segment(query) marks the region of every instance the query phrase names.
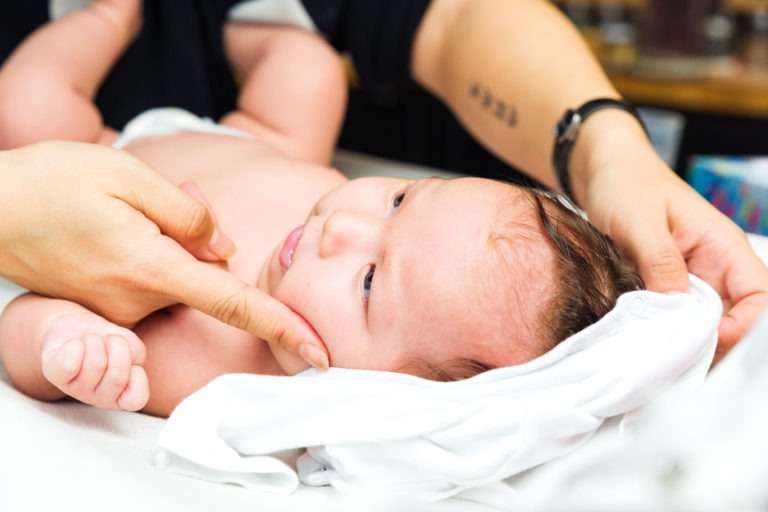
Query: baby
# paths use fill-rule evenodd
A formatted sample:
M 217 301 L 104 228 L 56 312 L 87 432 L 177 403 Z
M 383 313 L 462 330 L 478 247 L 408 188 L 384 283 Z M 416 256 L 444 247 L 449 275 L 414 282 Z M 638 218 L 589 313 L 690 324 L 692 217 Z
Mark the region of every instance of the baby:
M 236 111 L 225 116 L 218 125 L 172 108 L 146 112 L 127 125 L 118 144 L 209 204 L 222 232 L 228 233 L 239 249 L 229 260 L 229 271 L 246 283 L 253 283 L 304 317 L 326 344 L 331 366 L 404 372 L 439 380 L 462 379 L 491 368 L 518 364 L 536 357 L 610 311 L 620 294 L 643 285 L 609 241 L 569 208 L 539 192 L 481 178 L 407 180 L 390 178 L 366 178 L 349 181 L 328 165 L 344 108 L 346 82 L 336 53 L 314 35 L 282 27 L 230 24 L 224 29 L 225 56 L 236 73 L 245 78 Z M 75 303 L 27 293 L 11 303 L 0 318 L 0 357 L 12 381 L 26 394 L 49 401 L 68 396 L 99 407 L 139 410 L 164 417 L 184 398 L 220 374 L 236 372 L 291 375 L 308 368 L 304 360 L 181 304 L 156 312 L 134 326 L 118 326 Z M 102 80 L 139 30 L 141 2 L 137 0 L 97 0 L 85 9 L 49 23 L 32 34 L 0 68 L 0 145 L 11 147 L 49 138 L 114 143 L 118 134 L 103 126 L 92 100 Z

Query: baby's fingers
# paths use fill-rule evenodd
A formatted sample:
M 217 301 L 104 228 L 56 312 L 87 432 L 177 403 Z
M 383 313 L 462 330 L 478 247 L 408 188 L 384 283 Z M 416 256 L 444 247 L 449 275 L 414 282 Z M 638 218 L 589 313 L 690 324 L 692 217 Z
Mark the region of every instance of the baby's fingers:
M 104 409 L 115 409 L 138 410 L 146 404 L 149 394 L 146 374 L 139 365 L 145 360 L 145 349 L 142 343 L 131 334 L 127 338 L 117 334 L 102 336 L 91 332 L 80 339 L 69 340 L 43 358 L 43 373 L 48 380 L 66 394 L 82 402 Z
M 149 388 L 148 379 L 145 371 L 141 366 L 133 365 L 130 370 L 130 377 L 127 385 L 117 399 L 117 406 L 121 409 L 128 411 L 137 411 L 143 408 L 146 404 L 149 398 Z
M 82 340 L 71 340 L 62 345 L 62 350 L 66 345 L 80 343 L 85 347 L 79 371 L 66 383 L 62 386 L 54 382 L 62 391 L 76 399 L 94 406 L 103 407 L 96 398 L 95 392 L 108 367 L 108 354 L 103 339 L 100 335 L 89 333 L 82 337 Z
M 50 350 L 44 353 L 42 359 L 42 371 L 45 378 L 55 386 L 65 393 L 69 394 L 67 390 L 71 381 L 76 378 L 80 372 L 86 352 L 85 342 L 77 339 L 73 339 L 66 342 L 54 350 Z
M 126 330 L 122 337 L 116 335 L 113 337 L 123 339 L 129 353 L 130 365 L 127 384 L 122 389 L 116 400 L 116 406 L 120 409 L 131 411 L 136 411 L 142 409 L 146 404 L 149 398 L 149 389 L 148 378 L 144 369 L 142 366 L 146 359 L 146 348 L 142 341 L 131 331 Z M 108 345 L 108 349 L 111 355 L 111 345 Z
M 105 335 L 102 343 L 107 355 L 107 363 L 100 380 L 95 387 L 92 404 L 98 407 L 111 409 L 120 408 L 119 403 L 121 397 L 128 389 L 132 374 L 133 361 L 130 347 L 126 339 L 118 335 Z M 131 404 L 138 401 L 127 395 L 125 402 Z M 145 403 L 140 403 L 138 408 L 142 407 Z

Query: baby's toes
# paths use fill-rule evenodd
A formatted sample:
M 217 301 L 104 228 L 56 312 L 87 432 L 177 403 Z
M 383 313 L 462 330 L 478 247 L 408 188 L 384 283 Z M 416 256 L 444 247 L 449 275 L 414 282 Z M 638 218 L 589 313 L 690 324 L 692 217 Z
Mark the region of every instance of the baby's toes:
M 43 374 L 48 381 L 55 386 L 69 395 L 68 387 L 71 381 L 76 378 L 80 372 L 86 352 L 85 342 L 76 338 L 65 342 L 55 349 L 43 353 L 41 363 Z

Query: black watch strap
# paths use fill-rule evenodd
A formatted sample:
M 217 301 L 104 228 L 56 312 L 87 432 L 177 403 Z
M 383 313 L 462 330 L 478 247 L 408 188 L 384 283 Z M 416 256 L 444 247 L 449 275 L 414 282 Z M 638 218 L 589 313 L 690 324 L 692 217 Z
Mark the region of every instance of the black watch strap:
M 575 203 L 575 200 L 571 186 L 569 168 L 569 160 L 571 152 L 583 123 L 591 114 L 606 108 L 616 108 L 628 112 L 637 118 L 645 131 L 645 126 L 637 110 L 628 102 L 621 100 L 609 98 L 598 98 L 586 102 L 576 109 L 567 110 L 555 127 L 554 132 L 555 139 L 553 153 L 553 165 L 557 181 L 562 193 Z

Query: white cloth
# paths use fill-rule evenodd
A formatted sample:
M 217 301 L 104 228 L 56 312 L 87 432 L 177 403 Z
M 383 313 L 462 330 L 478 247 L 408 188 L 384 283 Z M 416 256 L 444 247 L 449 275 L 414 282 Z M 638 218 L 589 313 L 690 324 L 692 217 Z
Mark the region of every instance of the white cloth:
M 51 19 L 56 19 L 72 12 L 86 8 L 93 0 L 49 0 L 48 5 L 48 11 Z
M 594 512 L 635 511 L 685 511 L 708 512 L 737 511 L 765 511 L 768 502 L 768 410 L 765 405 L 768 394 L 768 312 L 766 309 L 749 331 L 708 376 L 703 385 L 690 392 L 672 391 L 661 396 L 637 415 L 635 426 L 626 436 L 597 435 L 581 449 L 530 474 L 517 485 L 526 512 L 586 511 Z
M 184 131 L 190 131 L 217 134 L 248 139 L 252 138 L 251 134 L 235 128 L 218 124 L 210 118 L 200 117 L 186 110 L 175 107 L 163 107 L 150 109 L 138 115 L 128 122 L 113 147 L 118 148 L 124 148 L 131 142 L 143 138 L 152 136 L 167 135 Z
M 707 284 L 691 276 L 691 293 L 661 294 L 640 290 L 621 296 L 615 308 L 599 322 L 567 339 L 545 355 L 521 365 L 493 370 L 460 382 L 440 383 L 394 373 L 334 369 L 324 372 L 309 371 L 294 377 L 235 374 L 220 377 L 181 403 L 171 415 L 158 440 L 157 464 L 174 471 L 217 481 L 233 482 L 256 489 L 291 492 L 300 480 L 308 485 L 331 485 L 339 489 L 377 492 L 431 501 L 495 483 L 572 450 L 592 435 L 608 418 L 621 416 L 649 402 L 657 393 L 673 384 L 701 383 L 714 355 L 721 308 L 720 298 Z M 297 462 L 299 479 L 291 466 L 267 455 L 295 448 L 307 448 Z
M 228 18 L 235 21 L 283 24 L 295 26 L 310 31 L 316 31 L 316 26 L 300 0 L 245 0 L 232 6 L 228 13 Z M 49 14 L 52 19 L 58 18 L 77 10 L 85 9 L 93 0 L 49 0 Z
M 229 19 L 237 21 L 263 23 L 271 23 L 292 25 L 310 31 L 316 31 L 316 26 L 300 0 L 246 0 L 234 5 L 228 12 Z

